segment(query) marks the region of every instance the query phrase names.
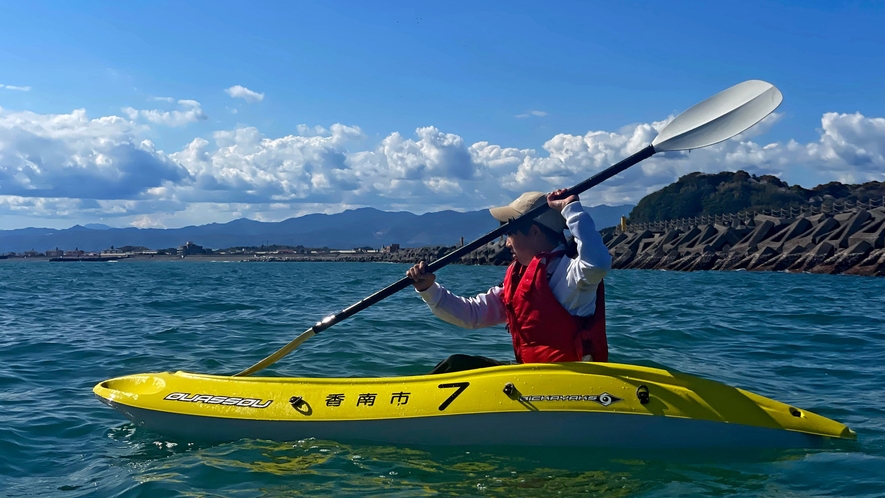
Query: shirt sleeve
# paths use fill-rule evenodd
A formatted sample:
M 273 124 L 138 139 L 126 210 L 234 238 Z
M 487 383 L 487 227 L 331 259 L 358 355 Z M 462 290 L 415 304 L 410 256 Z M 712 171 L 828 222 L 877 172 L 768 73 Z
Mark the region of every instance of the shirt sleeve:
M 605 245 L 601 235 L 596 229 L 594 220 L 583 208 L 578 200 L 567 205 L 562 212 L 568 227 L 577 244 L 577 257 L 569 261 L 566 279 L 568 287 L 579 292 L 595 288 L 611 268 L 612 259 L 608 249 Z
M 470 298 L 461 297 L 453 294 L 438 283 L 434 283 L 431 287 L 424 291 L 418 292 L 436 316 L 447 322 L 463 328 L 473 329 L 486 327 L 504 323 L 506 319 L 505 309 L 502 298 L 503 290 L 501 286 L 491 288 L 486 292 Z

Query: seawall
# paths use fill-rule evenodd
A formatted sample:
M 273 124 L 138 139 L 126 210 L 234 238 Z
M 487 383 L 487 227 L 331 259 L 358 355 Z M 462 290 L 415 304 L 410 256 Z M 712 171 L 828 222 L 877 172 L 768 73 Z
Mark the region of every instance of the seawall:
M 845 212 L 781 217 L 758 214 L 754 216 L 707 217 L 705 222 L 663 222 L 656 225 L 628 226 L 626 231 L 616 230 L 606 234 L 605 241 L 613 257 L 613 268 L 660 269 L 680 271 L 719 270 L 778 271 L 885 276 L 885 206 L 871 209 L 856 208 Z

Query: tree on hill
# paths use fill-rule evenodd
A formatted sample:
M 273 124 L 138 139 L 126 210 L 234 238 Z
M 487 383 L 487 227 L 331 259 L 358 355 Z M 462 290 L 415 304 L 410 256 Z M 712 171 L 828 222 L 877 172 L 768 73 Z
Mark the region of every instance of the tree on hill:
M 792 186 L 772 175 L 755 176 L 743 171 L 711 174 L 694 173 L 681 177 L 678 181 L 644 197 L 633 209 L 629 216 L 631 222 L 636 223 L 702 216 L 735 213 L 742 211 L 756 211 L 778 209 L 833 202 L 878 200 L 885 196 L 885 182 L 870 182 L 860 185 L 844 185 L 835 181 L 809 190 L 797 185 Z

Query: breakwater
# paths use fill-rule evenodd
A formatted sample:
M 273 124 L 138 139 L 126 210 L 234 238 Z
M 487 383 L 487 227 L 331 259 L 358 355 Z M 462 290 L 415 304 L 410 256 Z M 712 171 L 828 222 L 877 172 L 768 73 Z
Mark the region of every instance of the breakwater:
M 783 210 L 768 214 L 714 216 L 637 225 L 606 233 L 605 240 L 612 254 L 614 268 L 661 269 L 681 271 L 720 270 L 778 271 L 885 276 L 885 207 L 859 206 L 842 212 L 818 212 L 798 210 Z

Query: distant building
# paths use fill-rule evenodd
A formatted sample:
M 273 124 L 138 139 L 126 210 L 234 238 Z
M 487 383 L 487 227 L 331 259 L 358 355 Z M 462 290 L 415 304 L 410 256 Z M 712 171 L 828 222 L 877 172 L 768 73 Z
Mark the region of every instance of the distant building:
M 390 244 L 392 245 L 382 247 L 382 252 L 385 253 L 393 253 L 398 252 L 400 248 L 400 244 Z
M 50 257 L 59 257 L 63 256 L 64 252 L 64 251 L 61 250 L 57 248 L 53 250 L 48 250 L 45 252 L 45 256 Z
M 205 249 L 201 246 L 188 241 L 185 245 L 179 246 L 177 249 L 177 254 L 184 256 L 188 255 L 205 254 Z

